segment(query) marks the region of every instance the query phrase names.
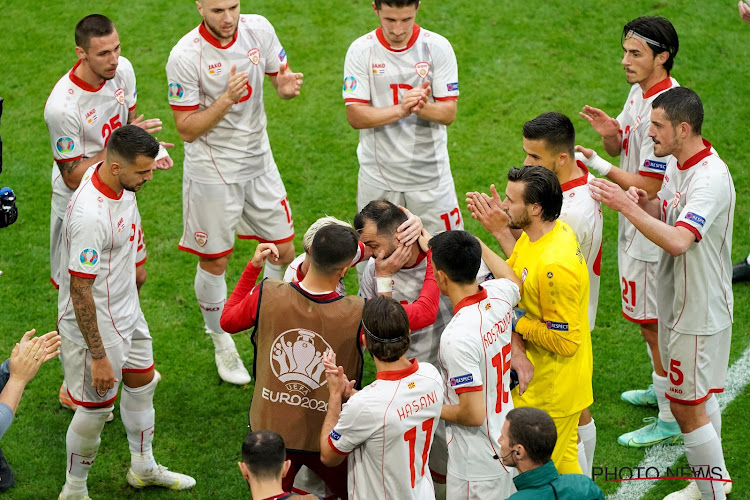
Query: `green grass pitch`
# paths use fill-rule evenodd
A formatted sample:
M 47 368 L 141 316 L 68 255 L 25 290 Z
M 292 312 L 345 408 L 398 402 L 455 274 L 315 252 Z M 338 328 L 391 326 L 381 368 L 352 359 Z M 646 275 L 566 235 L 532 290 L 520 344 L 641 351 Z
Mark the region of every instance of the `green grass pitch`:
M 75 63 L 73 28 L 81 17 L 97 11 L 115 20 L 125 56 L 133 62 L 138 80 L 138 112 L 163 119 L 166 126 L 158 138 L 180 144 L 171 152 L 177 166 L 169 172 L 157 172 L 139 196 L 149 254 L 148 277 L 140 299 L 153 336 L 156 363 L 164 378 L 154 399 L 157 412 L 155 457 L 173 470 L 194 475 L 198 484 L 191 492 L 135 491 L 124 481 L 130 455 L 120 418 L 105 427 L 97 461 L 90 475 L 89 492 L 94 499 L 145 498 L 246 498 L 250 496 L 237 468 L 253 388 L 220 383 L 193 291 L 196 258 L 177 249 L 181 226 L 182 147 L 167 102 L 165 67 L 170 48 L 200 20 L 192 1 L 68 2 L 0 0 L 0 94 L 6 98 L 1 130 L 6 150 L 0 186 L 10 186 L 18 193 L 19 221 L 0 233 L 0 357 L 4 358 L 24 331 L 34 327 L 41 333 L 55 328 L 57 294 L 48 281 L 50 143 L 41 112 L 52 85 Z M 704 133 L 733 171 L 738 198 L 734 231 L 734 261 L 744 257 L 750 248 L 747 220 L 750 209 L 747 173 L 750 108 L 748 104 L 750 27 L 739 19 L 735 0 L 638 0 L 619 2 L 542 0 L 424 0 L 417 21 L 426 28 L 441 33 L 452 42 L 459 64 L 461 91 L 457 120 L 449 128 L 449 149 L 457 191 L 486 190 L 491 182 L 502 188 L 508 167 L 522 164 L 521 129 L 523 122 L 545 111 L 562 111 L 574 119 L 579 143 L 602 150 L 597 134 L 576 113 L 587 103 L 617 115 L 629 90 L 620 63 L 620 32 L 626 21 L 642 15 L 662 15 L 673 21 L 682 42 L 672 75 L 701 94 L 706 110 Z M 325 213 L 349 220 L 355 214 L 357 132 L 348 125 L 340 93 L 345 52 L 352 40 L 378 26 L 368 0 L 321 1 L 260 0 L 243 4 L 242 12 L 264 14 L 274 24 L 294 70 L 305 74 L 301 97 L 286 103 L 275 97 L 269 83 L 265 87 L 270 140 L 294 210 L 297 250 L 308 224 Z M 599 432 L 595 466 L 637 466 L 645 451 L 618 446 L 616 436 L 637 426 L 655 411 L 631 407 L 618 399 L 621 391 L 649 383 L 648 358 L 637 328 L 621 318 L 616 263 L 616 215 L 605 208 L 603 275 L 597 328 L 594 332 L 594 414 Z M 13 425 L 0 444 L 16 474 L 17 486 L 5 496 L 17 499 L 56 499 L 64 481 L 65 433 L 72 414 L 58 405 L 57 392 L 63 374 L 59 362 L 45 365 L 25 393 Z M 735 485 L 734 498 L 750 498 L 748 452 L 750 440 L 743 424 L 750 407 L 747 389 L 724 413 L 724 451 Z M 735 321 L 731 362 L 748 347 L 749 286 L 735 286 Z M 238 241 L 227 276 L 230 291 L 251 254 L 254 245 Z M 657 485 L 646 498 L 659 498 L 684 484 L 672 481 Z M 242 356 L 249 366 L 252 350 L 248 339 L 241 335 L 236 338 Z M 463 208 L 467 230 L 491 240 Z M 616 491 L 617 483 L 599 483 L 608 495 Z M 356 290 L 355 276 L 348 276 L 349 290 Z

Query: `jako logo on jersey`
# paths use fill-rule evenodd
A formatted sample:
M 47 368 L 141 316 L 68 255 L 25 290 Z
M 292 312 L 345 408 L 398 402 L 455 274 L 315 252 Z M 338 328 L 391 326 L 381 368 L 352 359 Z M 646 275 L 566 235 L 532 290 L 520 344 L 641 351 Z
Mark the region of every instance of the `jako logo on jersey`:
M 273 372 L 280 381 L 284 383 L 289 392 L 297 392 L 306 395 L 312 390 L 316 389 L 326 384 L 325 369 L 322 359 L 325 352 L 333 349 L 320 335 L 312 331 L 303 329 L 291 329 L 280 334 L 274 341 L 270 356 L 270 360 Z
M 203 232 L 195 232 L 194 235 L 195 240 L 198 245 L 202 247 L 206 244 L 208 237 L 207 233 Z
M 447 86 L 447 90 L 450 91 L 457 91 L 459 90 L 459 86 L 458 82 L 453 82 L 455 83 L 448 83 Z
M 56 142 L 56 147 L 59 153 L 69 153 L 73 151 L 75 147 L 74 141 L 69 137 L 60 137 Z
M 332 430 L 330 434 L 330 436 L 333 440 L 338 441 L 341 437 L 341 435 L 334 430 Z
M 280 62 L 283 62 L 286 57 L 286 53 L 284 49 L 282 48 L 278 55 L 278 58 Z
M 459 376 L 450 378 L 450 383 L 451 387 L 453 387 L 464 384 L 468 383 L 473 382 L 473 375 L 471 374 L 467 374 Z
M 664 162 L 653 160 L 646 159 L 643 165 L 645 168 L 649 168 L 655 170 L 662 171 L 666 171 L 667 164 Z
M 121 217 L 117 223 L 117 225 L 118 233 L 122 232 L 123 229 L 125 229 L 124 219 Z
M 183 97 L 184 93 L 183 87 L 178 83 L 169 83 L 168 96 L 170 100 L 180 99 Z
M 357 87 L 357 80 L 352 76 L 348 76 L 344 78 L 343 89 L 344 92 L 353 92 Z
M 258 48 L 253 48 L 248 51 L 247 56 L 250 61 L 255 65 L 259 64 L 260 58 L 260 52 Z
M 692 221 L 697 224 L 703 227 L 705 223 L 705 218 L 699 215 L 692 212 L 688 212 L 685 217 L 688 220 Z
M 89 249 L 87 248 L 82 251 L 79 258 L 81 265 L 86 266 L 92 267 L 96 265 L 99 260 L 99 256 L 97 250 L 93 249 Z
M 115 92 L 114 94 L 115 98 L 120 105 L 121 103 L 121 105 L 125 103 L 125 94 L 123 89 L 122 88 L 118 88 Z
M 85 114 L 85 118 L 87 121 L 87 123 L 91 124 L 96 121 L 97 117 L 95 108 L 93 108 Z
M 386 67 L 385 63 L 372 63 L 372 73 L 376 75 L 381 75 L 385 74 L 385 67 Z
M 563 322 L 559 322 L 547 321 L 546 324 L 547 329 L 553 330 L 564 331 L 568 331 L 569 327 L 568 323 Z
M 415 64 L 415 70 L 417 74 L 420 78 L 424 78 L 428 75 L 430 68 L 430 67 L 429 63 L 425 62 L 419 62 Z
M 217 76 L 221 75 L 222 70 L 221 69 L 221 62 L 217 62 L 219 63 L 210 63 L 208 67 L 209 75 L 213 76 Z

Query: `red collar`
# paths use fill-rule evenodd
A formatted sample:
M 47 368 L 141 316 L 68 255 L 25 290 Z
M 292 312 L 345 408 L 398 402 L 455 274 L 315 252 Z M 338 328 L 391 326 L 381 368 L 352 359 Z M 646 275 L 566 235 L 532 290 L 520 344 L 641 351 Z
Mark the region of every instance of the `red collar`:
M 376 34 L 377 38 L 381 45 L 387 49 L 392 52 L 403 52 L 409 49 L 413 46 L 417 39 L 421 30 L 421 28 L 415 23 L 413 27 L 413 32 L 411 37 L 405 47 L 396 49 L 391 47 L 383 34 L 382 26 L 376 30 Z
M 706 147 L 702 150 L 697 153 L 687 160 L 683 166 L 678 161 L 677 166 L 679 170 L 686 170 L 690 168 L 698 163 L 705 158 L 711 155 L 711 150 L 712 146 L 710 142 L 703 138 L 703 143 Z
M 98 174 L 98 169 L 102 166 L 103 162 L 96 167 L 96 168 L 92 177 L 92 182 L 95 188 L 99 191 L 105 196 L 109 198 L 114 200 L 118 200 L 122 198 L 123 191 L 118 195 L 108 186 L 103 182 Z
M 487 299 L 488 295 L 486 290 L 479 286 L 480 290 L 478 293 L 465 297 L 455 306 L 454 310 L 454 314 L 458 313 L 459 310 L 463 308 L 480 302 L 483 300 Z
M 581 176 L 565 183 L 560 186 L 563 192 L 567 191 L 574 188 L 586 185 L 588 182 L 588 170 L 586 166 L 580 161 L 576 161 L 577 166 L 583 171 Z
M 304 261 L 301 261 L 299 265 L 296 270 L 295 269 L 296 273 L 297 282 L 301 282 L 305 277 L 305 274 L 302 273 L 302 266 Z
M 420 248 L 419 253 L 415 262 L 412 266 L 403 266 L 402 269 L 412 269 L 419 265 L 425 258 L 428 255 L 420 249 L 422 248 Z
M 79 87 L 84 90 L 90 92 L 98 92 L 105 84 L 107 80 L 103 80 L 99 86 L 100 87 L 94 87 L 89 84 L 75 74 L 76 69 L 80 66 L 81 60 L 79 59 L 69 73 L 69 77 L 72 82 Z
M 411 366 L 407 368 L 400 370 L 390 370 L 376 373 L 376 379 L 381 380 L 388 380 L 393 381 L 400 380 L 406 377 L 415 373 L 418 369 L 418 363 L 415 357 L 414 359 L 410 360 Z
M 238 34 L 238 29 L 236 30 L 234 35 L 232 41 L 225 45 L 222 45 L 220 41 L 206 28 L 204 23 L 202 22 L 199 27 L 199 32 L 204 39 L 210 44 L 215 47 L 221 49 L 226 49 L 232 46 L 235 42 L 237 38 Z
M 643 93 L 643 98 L 647 99 L 659 93 L 672 87 L 671 75 L 670 77 L 669 73 L 666 78 L 649 88 L 647 92 Z

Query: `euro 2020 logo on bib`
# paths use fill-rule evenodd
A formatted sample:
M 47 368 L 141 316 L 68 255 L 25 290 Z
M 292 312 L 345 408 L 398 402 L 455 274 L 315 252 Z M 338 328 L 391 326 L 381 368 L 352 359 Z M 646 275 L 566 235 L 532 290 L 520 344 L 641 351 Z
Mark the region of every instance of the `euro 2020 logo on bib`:
M 322 359 L 325 352 L 332 347 L 318 334 L 312 331 L 303 329 L 291 329 L 282 333 L 274 340 L 270 356 L 271 366 L 275 376 L 284 384 L 289 392 L 296 392 L 306 395 L 312 390 L 319 388 L 326 383 L 325 370 Z

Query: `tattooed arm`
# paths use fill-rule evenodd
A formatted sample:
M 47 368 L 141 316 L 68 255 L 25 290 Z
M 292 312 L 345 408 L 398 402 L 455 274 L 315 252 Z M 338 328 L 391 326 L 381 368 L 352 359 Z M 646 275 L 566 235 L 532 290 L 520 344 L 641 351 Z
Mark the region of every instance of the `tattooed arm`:
M 92 290 L 95 279 L 77 277 L 71 274 L 70 292 L 77 323 L 90 352 L 92 359 L 91 367 L 92 379 L 92 386 L 101 392 L 114 387 L 115 381 L 114 373 L 106 354 L 98 328 L 95 303 Z
M 73 189 L 77 189 L 85 172 L 89 167 L 98 163 L 105 159 L 106 151 L 105 149 L 92 157 L 88 158 L 81 158 L 71 161 L 56 161 L 57 165 L 62 175 L 63 181 L 68 188 Z

